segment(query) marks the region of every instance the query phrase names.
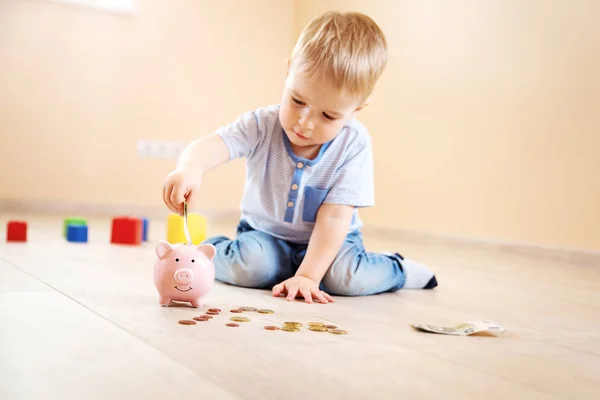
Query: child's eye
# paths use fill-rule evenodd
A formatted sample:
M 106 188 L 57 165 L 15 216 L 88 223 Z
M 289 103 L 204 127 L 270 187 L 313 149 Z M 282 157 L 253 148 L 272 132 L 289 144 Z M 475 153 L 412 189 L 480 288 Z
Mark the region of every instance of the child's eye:
M 336 118 L 330 116 L 326 113 L 323 113 L 323 115 L 326 119 L 331 120 L 335 120 Z
M 293 97 L 292 96 L 292 100 L 297 104 L 299 105 L 303 105 L 305 104 L 301 101 Z

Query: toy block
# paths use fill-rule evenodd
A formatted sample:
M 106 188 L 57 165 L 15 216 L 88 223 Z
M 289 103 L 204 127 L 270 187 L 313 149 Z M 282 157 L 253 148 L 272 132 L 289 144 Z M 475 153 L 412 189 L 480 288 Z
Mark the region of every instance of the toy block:
M 144 218 L 146 217 L 142 218 L 142 240 L 143 242 L 147 242 L 148 240 L 148 228 L 149 222 L 148 218 Z
M 77 224 L 69 224 L 67 227 L 67 240 L 70 242 L 86 243 L 88 240 L 88 229 L 87 225 Z
M 77 224 L 78 225 L 87 225 L 87 223 L 86 219 L 79 217 L 69 217 L 64 220 L 63 227 L 63 237 L 67 238 L 67 231 L 68 225 L 72 224 L 73 225 Z
M 142 222 L 140 218 L 125 216 L 120 217 L 116 217 L 112 219 L 111 234 L 111 243 L 116 244 L 137 245 L 141 245 L 142 235 Z
M 7 225 L 7 231 L 6 238 L 7 242 L 27 242 L 27 222 L 23 221 L 9 221 Z
M 195 213 L 188 213 L 188 226 L 192 242 L 197 245 L 206 239 L 207 229 L 207 220 L 203 215 Z M 167 241 L 172 244 L 179 243 L 187 243 L 184 231 L 183 217 L 177 214 L 171 214 L 168 216 L 167 227 Z

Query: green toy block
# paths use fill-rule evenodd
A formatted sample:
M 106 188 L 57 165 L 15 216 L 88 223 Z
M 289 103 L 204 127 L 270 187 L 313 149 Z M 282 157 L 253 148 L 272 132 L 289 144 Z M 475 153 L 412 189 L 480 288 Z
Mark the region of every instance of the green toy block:
M 71 218 L 67 218 L 64 220 L 63 233 L 63 237 L 66 238 L 67 236 L 67 229 L 68 225 L 87 225 L 87 223 L 86 219 L 78 217 L 69 217 Z

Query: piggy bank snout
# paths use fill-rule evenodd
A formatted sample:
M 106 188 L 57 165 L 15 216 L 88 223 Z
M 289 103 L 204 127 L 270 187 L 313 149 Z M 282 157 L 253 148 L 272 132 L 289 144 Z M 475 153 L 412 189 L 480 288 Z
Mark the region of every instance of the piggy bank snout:
M 189 284 L 193 281 L 194 275 L 193 271 L 191 269 L 185 268 L 184 268 L 176 270 L 174 276 L 175 281 L 179 284 Z

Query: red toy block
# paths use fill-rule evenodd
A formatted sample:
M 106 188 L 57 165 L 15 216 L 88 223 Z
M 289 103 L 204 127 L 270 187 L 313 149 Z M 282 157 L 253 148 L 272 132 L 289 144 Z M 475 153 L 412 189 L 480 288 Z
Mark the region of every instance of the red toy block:
M 27 242 L 27 223 L 24 221 L 9 221 L 7 225 L 7 234 L 6 238 L 7 242 Z
M 142 240 L 142 220 L 139 218 L 123 216 L 125 217 L 116 217 L 112 219 L 111 238 L 111 243 L 116 244 L 140 245 Z

